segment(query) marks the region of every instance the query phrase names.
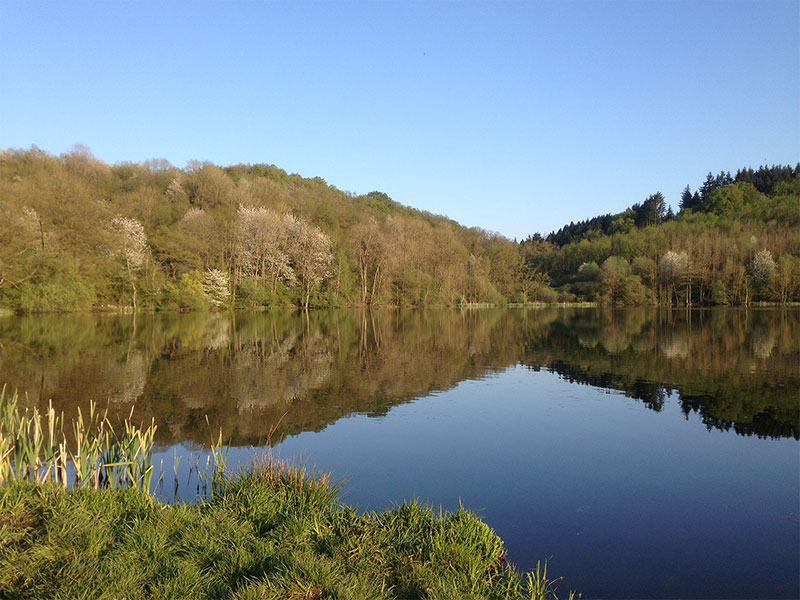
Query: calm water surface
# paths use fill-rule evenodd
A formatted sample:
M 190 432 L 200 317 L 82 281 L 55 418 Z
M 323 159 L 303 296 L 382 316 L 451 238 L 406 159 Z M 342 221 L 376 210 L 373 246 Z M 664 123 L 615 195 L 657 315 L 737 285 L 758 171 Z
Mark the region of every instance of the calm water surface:
M 188 464 L 204 460 L 203 449 L 220 426 L 231 441 L 230 460 L 244 464 L 263 451 L 267 438 L 282 457 L 307 462 L 344 480 L 342 499 L 365 510 L 380 510 L 414 497 L 454 510 L 461 503 L 480 514 L 504 540 L 511 560 L 525 570 L 548 558 L 550 573 L 564 576 L 563 589 L 579 589 L 585 597 L 792 598 L 800 595 L 800 310 L 614 311 L 551 308 L 530 310 L 329 312 L 304 315 L 239 314 L 38 316 L 0 318 L 0 381 L 27 394 L 30 404 L 46 405 L 49 399 L 69 416 L 92 398 L 109 406 L 112 414 L 156 419 L 166 483 L 158 493 L 171 498 L 174 454 L 180 455 L 181 497 L 188 499 L 199 490 L 188 477 Z

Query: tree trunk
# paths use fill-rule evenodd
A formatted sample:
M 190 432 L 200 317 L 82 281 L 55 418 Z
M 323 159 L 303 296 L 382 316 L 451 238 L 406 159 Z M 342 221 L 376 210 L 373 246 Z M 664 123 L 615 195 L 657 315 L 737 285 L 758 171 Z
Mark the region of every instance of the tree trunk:
M 130 260 L 126 257 L 126 265 L 129 277 L 133 290 L 133 295 L 132 299 L 133 303 L 133 310 L 135 314 L 137 307 L 136 299 L 137 291 L 136 284 L 132 269 L 130 264 Z
M 373 284 L 369 304 L 374 306 L 376 293 L 379 288 L 379 284 L 380 270 L 379 266 L 377 266 L 373 277 Z
M 361 283 L 361 304 L 366 306 L 367 302 L 368 268 L 368 258 L 364 247 L 364 243 L 362 241 L 362 248 L 359 254 L 359 272 Z

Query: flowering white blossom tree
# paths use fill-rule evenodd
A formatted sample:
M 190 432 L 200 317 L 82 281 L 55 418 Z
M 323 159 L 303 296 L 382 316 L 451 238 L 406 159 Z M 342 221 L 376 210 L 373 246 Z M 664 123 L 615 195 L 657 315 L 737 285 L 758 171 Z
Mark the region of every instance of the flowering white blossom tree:
M 760 289 L 767 287 L 771 281 L 775 273 L 777 266 L 770 251 L 765 248 L 755 253 L 748 266 L 748 272 L 755 285 Z
M 185 192 L 179 179 L 174 177 L 166 191 L 165 195 L 169 200 L 174 201 L 186 196 L 186 192 Z
M 237 255 L 237 262 L 243 274 L 264 281 L 270 278 L 273 293 L 279 279 L 290 285 L 297 281 L 291 265 L 288 248 L 290 233 L 281 217 L 273 211 L 263 208 L 239 207 L 237 212 L 236 233 L 238 250 Z
M 685 251 L 678 253 L 670 250 L 661 257 L 658 264 L 660 274 L 664 283 L 670 291 L 670 305 L 674 296 L 677 300 L 677 287 L 686 283 L 689 275 L 689 256 Z
M 133 311 L 137 309 L 137 297 L 136 274 L 144 265 L 150 253 L 144 228 L 138 220 L 127 217 L 116 217 L 111 222 L 112 230 L 116 233 L 118 245 L 115 249 L 116 254 L 123 259 L 133 292 Z
M 180 220 L 181 224 L 191 224 L 198 220 L 204 218 L 206 213 L 202 208 L 196 207 L 190 207 Z
M 228 274 L 217 269 L 210 269 L 206 271 L 202 284 L 205 295 L 211 305 L 218 307 L 226 305 L 231 295 L 230 288 L 230 280 Z
M 289 235 L 290 247 L 290 252 L 295 274 L 303 288 L 304 298 L 304 309 L 308 309 L 311 293 L 323 282 L 333 274 L 332 264 L 333 258 L 330 239 L 322 230 L 287 213 L 283 220 L 285 228 Z

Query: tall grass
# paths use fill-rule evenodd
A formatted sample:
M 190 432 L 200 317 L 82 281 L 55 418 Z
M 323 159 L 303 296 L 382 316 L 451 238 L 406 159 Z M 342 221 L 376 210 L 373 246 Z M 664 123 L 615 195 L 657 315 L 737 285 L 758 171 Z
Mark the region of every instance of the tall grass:
M 156 426 L 153 420 L 147 427 L 141 427 L 132 422 L 132 413 L 116 431 L 107 416 L 107 410 L 101 413 L 94 402 L 90 403 L 87 415 L 78 408 L 78 415 L 66 430 L 63 413 L 57 414 L 50 403 L 46 412 L 20 407 L 17 392 L 9 396 L 4 386 L 0 392 L 0 485 L 18 480 L 40 483 L 53 483 L 59 486 L 98 489 L 102 487 L 113 489 L 133 487 L 150 493 L 154 468 L 152 460 Z M 71 432 L 71 440 L 66 433 Z

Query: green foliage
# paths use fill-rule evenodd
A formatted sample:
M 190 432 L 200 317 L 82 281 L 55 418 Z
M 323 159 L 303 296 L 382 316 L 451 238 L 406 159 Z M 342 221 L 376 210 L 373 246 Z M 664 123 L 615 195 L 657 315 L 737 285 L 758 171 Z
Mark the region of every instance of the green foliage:
M 598 282 L 602 281 L 603 273 L 595 261 L 591 261 L 582 264 L 579 268 L 575 279 L 579 282 Z
M 625 277 L 622 287 L 621 304 L 627 306 L 647 306 L 655 304 L 655 299 L 652 290 L 645 286 L 637 275 L 632 275 Z
M 36 277 L 21 283 L 16 287 L 8 289 L 0 289 L 0 296 L 3 302 L 25 312 L 36 312 L 53 310 L 62 311 L 88 310 L 92 308 L 93 303 L 97 301 L 97 294 L 95 288 L 80 272 L 77 264 L 73 261 L 65 261 L 62 268 L 47 268 L 40 271 Z
M 709 293 L 710 291 L 710 302 L 714 305 L 720 305 L 724 306 L 730 303 L 727 287 L 724 282 L 718 279 L 714 279 L 711 283 Z
M 182 274 L 177 284 L 168 281 L 163 287 L 158 302 L 158 308 L 164 310 L 200 310 L 208 307 L 208 302 L 203 285 L 203 274 L 198 271 L 192 271 Z
M 380 213 L 389 214 L 397 204 L 386 194 L 378 191 L 374 191 L 367 194 L 366 197 L 368 200 L 368 205 Z
M 639 275 L 634 274 L 631 265 L 624 259 L 616 256 L 612 256 L 605 260 L 601 268 L 603 291 L 602 299 L 606 303 L 616 306 L 641 306 L 654 304 L 654 299 L 651 290 L 644 285 Z
M 528 300 L 534 302 L 539 302 L 548 304 L 552 303 L 556 303 L 560 301 L 560 297 L 557 291 L 550 287 L 542 283 L 536 283 L 531 288 L 528 296 Z
M 286 289 L 282 284 L 278 284 L 275 292 L 266 284 L 250 277 L 241 279 L 236 287 L 235 308 L 247 309 L 260 308 L 271 306 L 289 305 L 289 301 L 285 294 L 281 294 Z

